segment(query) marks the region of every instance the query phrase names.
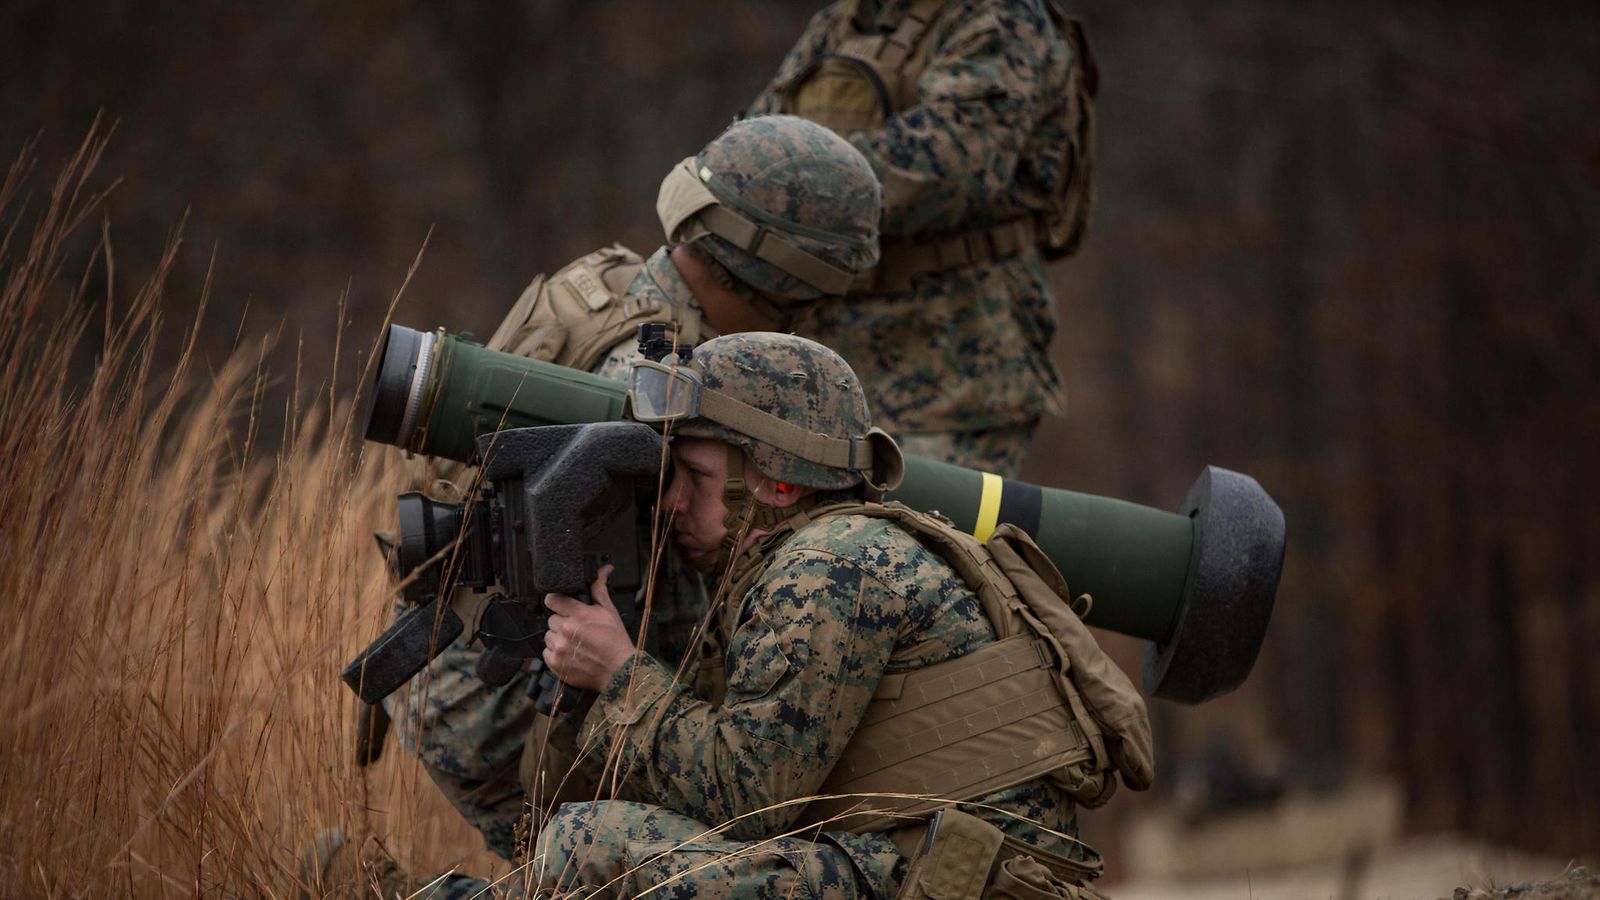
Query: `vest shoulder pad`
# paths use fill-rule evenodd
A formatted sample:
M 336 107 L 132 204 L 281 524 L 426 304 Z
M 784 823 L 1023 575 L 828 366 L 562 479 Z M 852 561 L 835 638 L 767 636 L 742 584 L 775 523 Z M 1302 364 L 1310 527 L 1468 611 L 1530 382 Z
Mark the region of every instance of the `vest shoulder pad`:
M 632 334 L 638 321 L 646 320 L 663 305 L 654 299 L 631 297 L 626 291 L 645 263 L 640 255 L 620 245 L 612 245 L 575 260 L 552 275 L 536 277 L 523 292 L 489 342 L 489 347 L 586 371 L 594 367 L 612 347 Z

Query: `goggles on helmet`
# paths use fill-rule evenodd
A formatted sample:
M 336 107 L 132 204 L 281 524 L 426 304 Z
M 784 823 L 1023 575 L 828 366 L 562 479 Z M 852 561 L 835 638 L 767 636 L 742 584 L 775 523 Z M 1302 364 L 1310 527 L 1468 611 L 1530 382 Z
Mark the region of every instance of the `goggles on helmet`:
M 702 386 L 697 372 L 678 364 L 670 364 L 638 359 L 631 368 L 628 398 L 632 416 L 636 421 L 652 424 L 677 422 L 698 417 Z
M 811 432 L 715 390 L 705 388 L 697 370 L 686 365 L 641 359 L 633 363 L 627 401 L 635 421 L 654 424 L 681 423 L 697 419 L 707 420 L 808 461 L 832 468 L 871 471 L 873 464 L 873 449 L 867 435 L 838 438 Z

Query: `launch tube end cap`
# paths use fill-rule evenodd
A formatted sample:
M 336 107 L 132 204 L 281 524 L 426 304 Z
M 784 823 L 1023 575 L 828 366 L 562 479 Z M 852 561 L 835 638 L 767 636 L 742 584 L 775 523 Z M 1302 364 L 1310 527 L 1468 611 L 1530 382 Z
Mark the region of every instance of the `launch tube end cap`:
M 1282 567 L 1285 547 L 1285 523 L 1281 509 L 1252 477 L 1208 465 L 1191 488 L 1178 512 L 1195 520 L 1195 535 L 1185 592 L 1169 638 L 1147 648 L 1143 670 L 1144 689 L 1150 696 L 1195 705 L 1233 690 L 1243 682 L 1253 668 L 1269 622 Z

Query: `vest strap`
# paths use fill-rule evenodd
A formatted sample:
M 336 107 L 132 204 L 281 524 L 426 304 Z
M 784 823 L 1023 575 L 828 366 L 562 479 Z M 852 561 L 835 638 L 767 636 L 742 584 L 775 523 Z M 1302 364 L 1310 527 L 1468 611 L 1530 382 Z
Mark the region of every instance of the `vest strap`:
M 941 272 L 992 262 L 1016 256 L 1035 248 L 1038 230 L 1032 216 L 1020 216 L 995 225 L 941 236 L 888 239 L 881 242 L 880 262 L 876 267 L 856 276 L 849 291 L 854 294 L 902 292 L 909 289 L 913 275 Z
M 915 677 L 919 672 L 886 676 L 885 683 L 894 678 L 894 685 L 887 690 L 881 685 L 873 700 L 883 700 L 871 706 L 863 725 L 898 715 L 909 710 L 939 702 L 1008 678 L 1021 672 L 1053 665 L 1042 642 L 1020 635 L 988 645 L 974 652 L 939 665 L 948 668 L 938 678 Z
M 952 660 L 903 674 L 895 684 L 878 692 L 843 753 L 819 791 L 823 797 L 807 806 L 806 821 L 833 829 L 874 830 L 892 820 L 884 815 L 916 815 L 932 811 L 950 800 L 977 796 L 1093 759 L 1090 742 L 1056 683 L 1054 655 L 1044 642 L 1028 634 L 1016 634 Z

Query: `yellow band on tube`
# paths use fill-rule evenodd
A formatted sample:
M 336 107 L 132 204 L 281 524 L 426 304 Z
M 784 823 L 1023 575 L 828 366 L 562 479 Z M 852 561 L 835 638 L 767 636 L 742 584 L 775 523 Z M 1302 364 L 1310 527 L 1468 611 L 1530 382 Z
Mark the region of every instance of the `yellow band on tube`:
M 996 474 L 984 472 L 982 476 L 982 486 L 979 507 L 975 526 L 972 533 L 980 542 L 987 541 L 996 527 L 999 513 L 1002 491 L 1003 479 Z

